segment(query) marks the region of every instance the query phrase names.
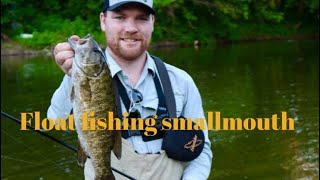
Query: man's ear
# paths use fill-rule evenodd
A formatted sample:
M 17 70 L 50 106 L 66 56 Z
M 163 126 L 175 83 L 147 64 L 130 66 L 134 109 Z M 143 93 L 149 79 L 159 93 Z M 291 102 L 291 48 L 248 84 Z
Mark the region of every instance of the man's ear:
M 151 14 L 153 23 L 155 23 L 155 17 L 156 16 L 152 15 Z
M 155 17 L 154 15 L 151 15 L 152 25 L 152 29 L 153 27 L 152 31 L 152 33 L 154 29 Z
M 105 32 L 106 28 L 106 21 L 105 23 L 106 17 L 105 15 L 102 11 L 100 14 L 100 24 L 101 30 Z

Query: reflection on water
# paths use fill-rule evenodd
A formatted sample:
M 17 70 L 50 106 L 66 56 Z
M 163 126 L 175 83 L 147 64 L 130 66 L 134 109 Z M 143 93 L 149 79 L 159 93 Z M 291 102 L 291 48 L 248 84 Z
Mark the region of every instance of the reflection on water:
M 295 131 L 209 131 L 209 137 L 212 143 L 212 150 L 214 155 L 211 174 L 209 179 L 318 179 L 319 169 L 319 82 L 319 64 L 318 41 L 270 42 L 240 44 L 212 47 L 164 49 L 152 50 L 152 54 L 159 56 L 167 62 L 187 71 L 193 78 L 198 87 L 202 97 L 205 112 L 212 111 L 219 111 L 222 117 L 246 118 L 271 117 L 274 113 L 280 116 L 282 111 L 286 111 L 289 117 L 295 119 Z M 6 179 L 55 179 L 59 178 L 72 179 L 82 179 L 83 170 L 76 165 L 75 154 L 71 151 L 31 131 L 19 131 L 19 125 L 1 116 L 1 178 Z M 50 103 L 50 99 L 54 91 L 58 87 L 63 75 L 52 60 L 46 57 L 12 59 L 7 60 L 2 56 L 1 65 L 1 109 L 19 118 L 21 112 L 40 111 L 42 119 L 46 117 L 46 110 Z M 51 131 L 47 133 L 71 144 L 75 144 L 75 132 L 67 131 Z

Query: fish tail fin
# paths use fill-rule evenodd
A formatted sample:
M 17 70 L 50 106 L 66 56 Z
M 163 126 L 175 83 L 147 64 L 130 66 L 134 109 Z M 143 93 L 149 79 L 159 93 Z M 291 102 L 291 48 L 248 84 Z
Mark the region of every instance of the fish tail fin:
M 85 152 L 80 143 L 80 140 L 78 139 L 77 154 L 77 161 L 79 166 L 83 167 L 86 161 L 87 157 L 86 153 Z
M 115 155 L 118 159 L 121 159 L 122 145 L 122 141 L 121 132 L 122 131 L 119 130 L 115 131 L 115 143 L 114 141 L 113 151 Z

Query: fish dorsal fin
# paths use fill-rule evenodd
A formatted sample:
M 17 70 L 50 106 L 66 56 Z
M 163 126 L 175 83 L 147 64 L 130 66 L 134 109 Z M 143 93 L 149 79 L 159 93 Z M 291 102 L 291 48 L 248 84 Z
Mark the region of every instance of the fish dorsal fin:
M 113 151 L 115 155 L 118 159 L 121 159 L 122 145 L 122 141 L 121 132 L 120 130 L 116 130 L 115 135 L 115 140 L 113 148 Z

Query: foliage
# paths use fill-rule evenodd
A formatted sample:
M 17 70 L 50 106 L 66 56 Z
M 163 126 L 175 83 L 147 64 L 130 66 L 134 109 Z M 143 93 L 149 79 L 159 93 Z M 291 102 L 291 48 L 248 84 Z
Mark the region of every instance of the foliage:
M 206 43 L 218 38 L 231 39 L 235 40 L 255 34 L 259 34 L 262 27 L 274 26 L 259 35 L 265 34 L 270 35 L 277 31 L 276 27 L 287 27 L 288 29 L 280 28 L 282 34 L 298 33 L 300 28 L 305 28 L 309 26 L 315 26 L 319 24 L 319 0 L 240 0 L 155 0 L 154 5 L 156 12 L 156 21 L 153 42 L 166 41 L 175 41 L 191 43 L 195 40 L 199 40 Z M 99 25 L 99 14 L 102 7 L 103 1 L 61 0 L 54 1 L 50 0 L 37 1 L 29 0 L 1 0 L 1 19 L 2 33 L 14 38 L 27 45 L 35 47 L 40 46 L 49 46 L 66 38 L 73 34 L 83 36 L 90 33 L 95 35 L 100 43 L 104 43 L 104 38 Z M 22 39 L 18 37 L 22 33 L 30 33 L 35 36 L 31 39 Z M 318 33 L 318 28 L 310 28 L 316 31 L 313 33 Z

